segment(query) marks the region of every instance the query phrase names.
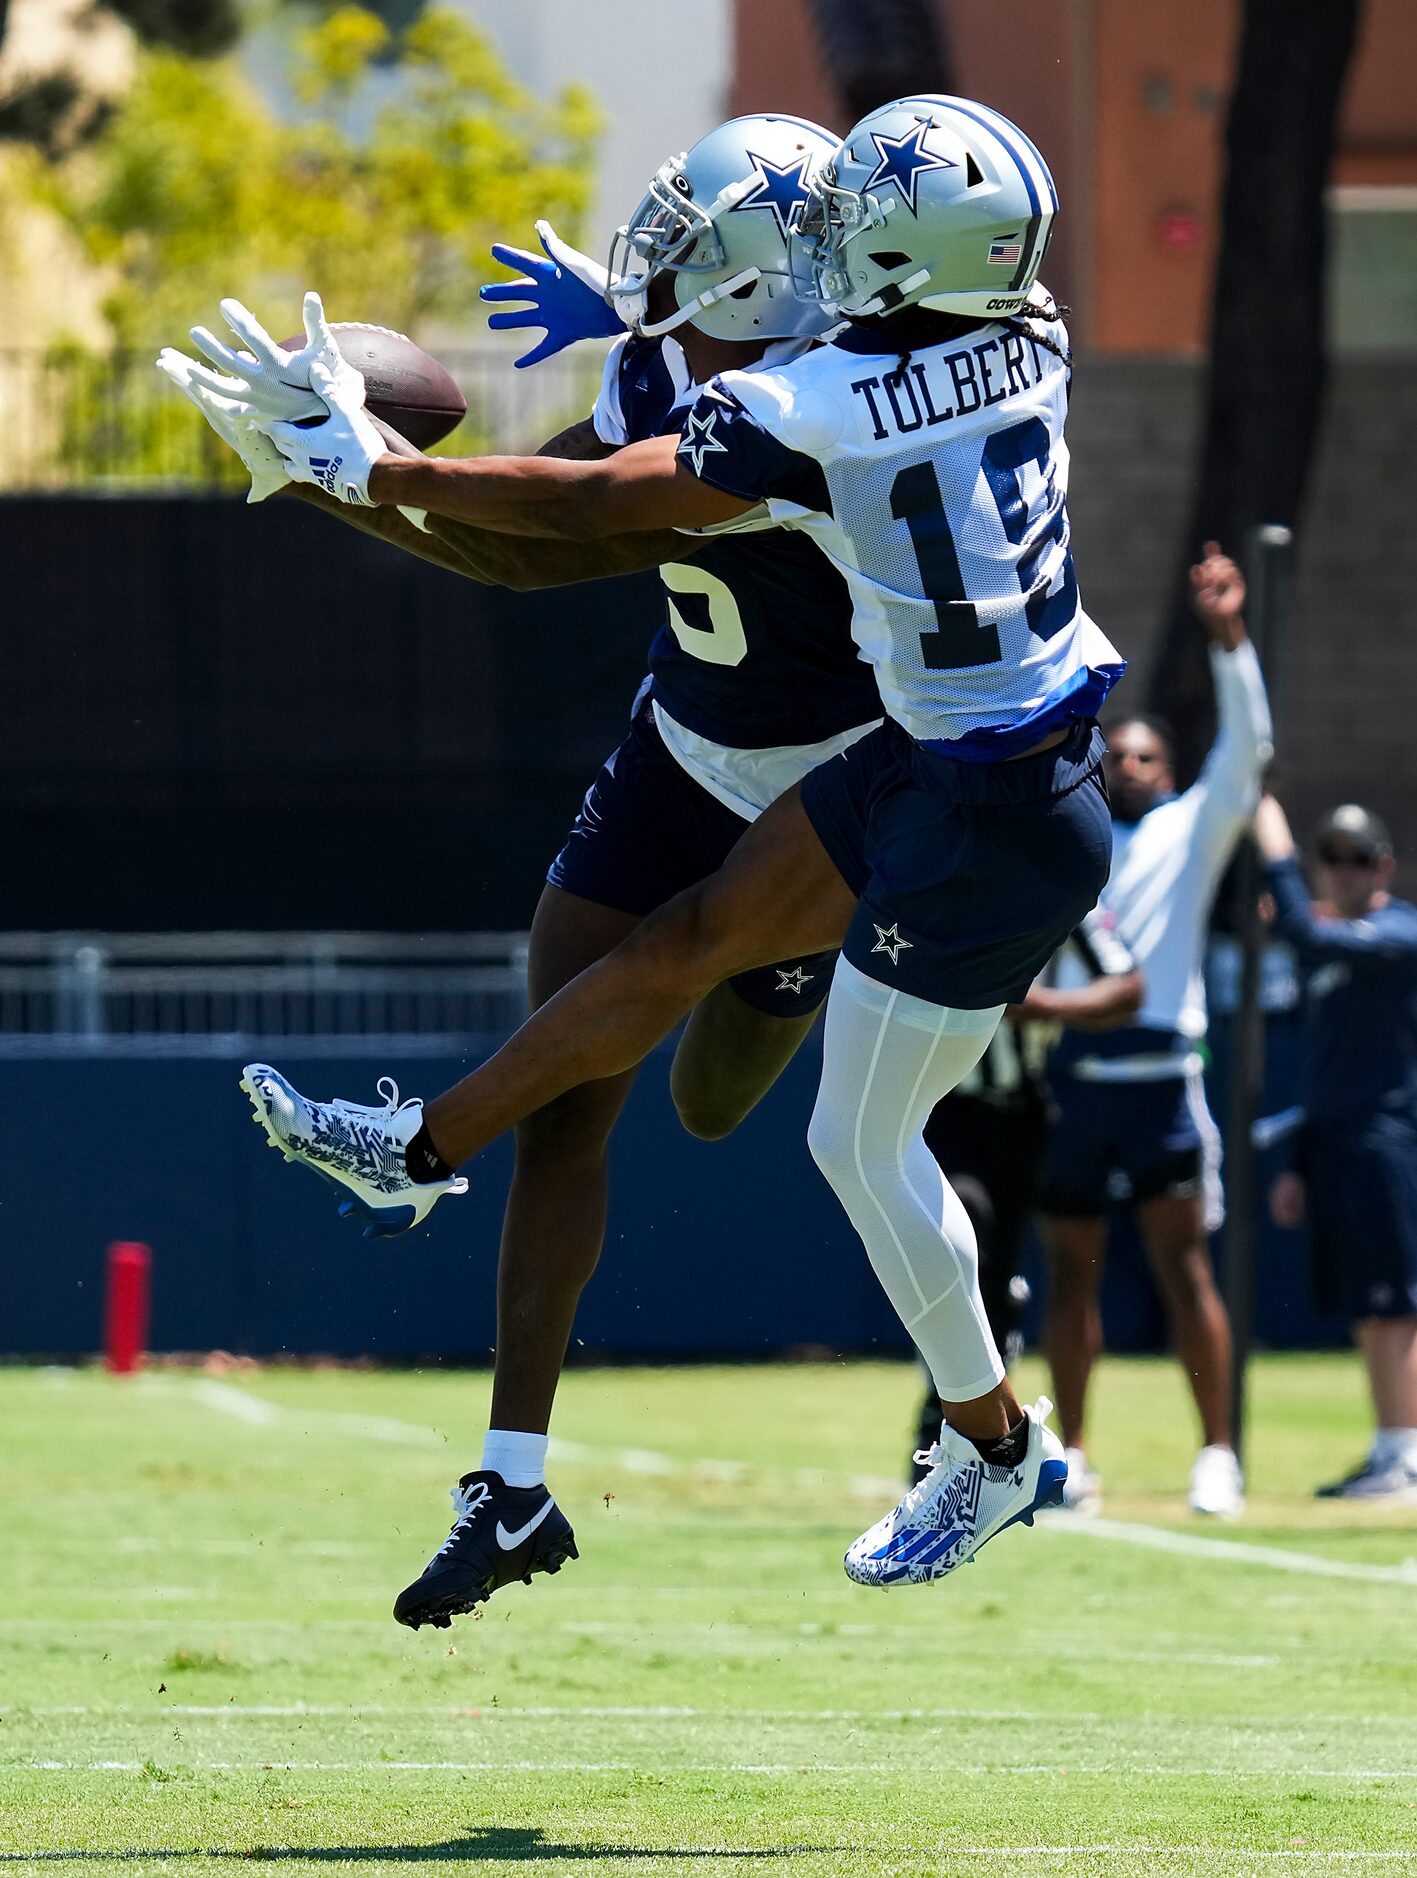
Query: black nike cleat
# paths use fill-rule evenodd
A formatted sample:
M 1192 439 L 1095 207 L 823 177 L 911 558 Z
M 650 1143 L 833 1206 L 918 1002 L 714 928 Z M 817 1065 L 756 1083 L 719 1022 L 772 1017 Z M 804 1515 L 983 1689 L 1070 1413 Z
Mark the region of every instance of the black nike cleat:
M 446 1629 L 454 1615 L 470 1612 L 499 1588 L 517 1580 L 530 1583 L 533 1572 L 556 1573 L 567 1559 L 578 1558 L 573 1529 L 544 1484 L 528 1488 L 508 1487 L 497 1472 L 485 1471 L 466 1474 L 451 1494 L 457 1515 L 449 1536 L 417 1581 L 403 1591 L 394 1605 L 395 1620 L 415 1630 L 425 1623 Z

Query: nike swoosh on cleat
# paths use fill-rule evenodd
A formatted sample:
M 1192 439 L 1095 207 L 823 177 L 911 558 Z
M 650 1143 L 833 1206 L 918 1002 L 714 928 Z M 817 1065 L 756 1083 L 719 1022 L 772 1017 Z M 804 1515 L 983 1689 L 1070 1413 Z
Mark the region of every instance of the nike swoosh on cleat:
M 528 1522 L 514 1532 L 509 1532 L 499 1520 L 496 1529 L 496 1538 L 503 1550 L 512 1550 L 530 1536 L 548 1515 L 554 1505 L 554 1501 L 549 1495 L 544 1504 Z

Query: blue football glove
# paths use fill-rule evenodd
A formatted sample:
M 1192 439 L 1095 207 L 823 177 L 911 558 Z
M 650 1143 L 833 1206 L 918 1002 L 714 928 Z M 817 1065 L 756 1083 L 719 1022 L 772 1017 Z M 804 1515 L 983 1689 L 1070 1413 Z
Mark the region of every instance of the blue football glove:
M 479 290 L 484 303 L 530 302 L 513 310 L 492 312 L 488 325 L 495 331 L 542 327 L 545 336 L 531 350 L 514 362 L 517 368 L 531 367 L 582 339 L 618 337 L 627 329 L 606 298 L 610 278 L 606 270 L 562 241 L 546 221 L 537 221 L 536 232 L 546 258 L 498 243 L 492 246 L 492 256 L 504 265 L 526 270 L 517 280 L 487 284 Z

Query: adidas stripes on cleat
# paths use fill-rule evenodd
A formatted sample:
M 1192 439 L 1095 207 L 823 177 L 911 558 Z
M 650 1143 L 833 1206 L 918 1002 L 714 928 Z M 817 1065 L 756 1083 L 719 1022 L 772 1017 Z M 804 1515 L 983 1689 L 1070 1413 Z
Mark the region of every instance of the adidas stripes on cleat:
M 318 1105 L 301 1095 L 279 1072 L 264 1064 L 247 1065 L 240 1082 L 271 1145 L 282 1152 L 286 1160 L 303 1164 L 344 1193 L 341 1216 L 363 1219 L 365 1238 L 392 1236 L 420 1223 L 444 1194 L 465 1194 L 468 1181 L 460 1176 L 425 1184 L 412 1182 L 405 1166 L 405 1149 L 422 1124 L 422 1102 L 415 1098 L 399 1104 L 397 1086 L 386 1077 L 376 1086 L 385 1098 L 383 1107 L 363 1106 L 340 1100 Z
M 508 1487 L 496 1472 L 485 1471 L 466 1474 L 451 1494 L 457 1514 L 449 1536 L 418 1579 L 401 1593 L 394 1606 L 395 1620 L 415 1630 L 424 1624 L 446 1629 L 454 1615 L 468 1613 L 502 1587 L 519 1579 L 529 1584 L 533 1572 L 557 1573 L 566 1560 L 578 1558 L 573 1529 L 544 1484 L 528 1488 Z

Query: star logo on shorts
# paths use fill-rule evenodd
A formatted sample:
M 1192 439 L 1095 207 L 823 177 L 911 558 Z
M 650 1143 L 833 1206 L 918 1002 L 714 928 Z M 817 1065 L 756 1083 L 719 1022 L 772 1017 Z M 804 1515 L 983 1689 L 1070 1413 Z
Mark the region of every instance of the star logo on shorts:
M 912 949 L 912 943 L 899 934 L 897 922 L 887 928 L 873 922 L 877 937 L 877 943 L 872 949 L 872 953 L 883 953 L 888 955 L 893 966 L 897 964 L 900 952 L 906 949 Z
M 812 981 L 815 975 L 807 973 L 798 965 L 790 970 L 777 967 L 777 991 L 790 991 L 800 996 L 806 984 Z
M 679 449 L 679 456 L 690 461 L 695 477 L 702 477 L 703 458 L 710 453 L 727 453 L 727 445 L 716 436 L 715 429 L 719 413 L 715 408 L 702 416 L 698 410 L 690 412 Z

